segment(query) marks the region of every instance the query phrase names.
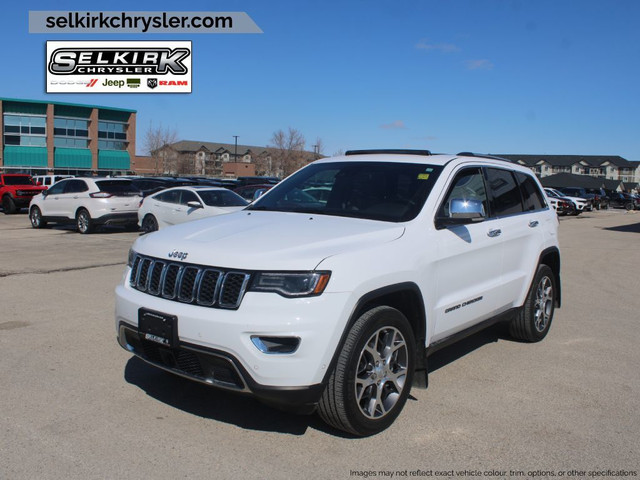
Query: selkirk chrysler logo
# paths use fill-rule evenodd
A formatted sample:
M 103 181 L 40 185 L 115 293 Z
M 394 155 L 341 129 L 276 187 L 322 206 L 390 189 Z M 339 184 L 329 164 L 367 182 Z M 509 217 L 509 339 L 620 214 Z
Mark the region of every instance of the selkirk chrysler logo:
M 53 51 L 48 64 L 48 70 L 51 74 L 60 75 L 100 74 L 121 75 L 141 74 L 148 75 L 184 75 L 189 72 L 183 61 L 192 54 L 189 49 L 183 48 L 90 48 L 79 47 L 77 48 L 59 48 Z
M 192 41 L 161 41 L 47 41 L 45 62 L 47 93 L 126 93 L 130 94 L 169 93 L 192 93 Z

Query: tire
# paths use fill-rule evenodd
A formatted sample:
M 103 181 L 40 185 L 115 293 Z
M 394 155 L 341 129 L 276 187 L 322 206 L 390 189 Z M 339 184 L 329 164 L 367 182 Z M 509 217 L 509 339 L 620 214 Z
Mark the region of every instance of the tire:
M 631 202 L 625 204 L 625 209 L 628 211 L 634 210 L 634 206 Z
M 29 216 L 31 223 L 32 227 L 36 229 L 43 228 L 47 226 L 47 221 L 43 220 L 41 212 L 39 207 L 35 206 L 30 209 Z
M 2 204 L 4 213 L 7 214 L 12 214 L 16 213 L 17 209 L 14 201 L 10 195 L 5 195 L 2 200 Z
M 554 273 L 548 265 L 540 264 L 538 268 L 522 309 L 510 324 L 510 334 L 517 339 L 529 342 L 537 342 L 542 340 L 547 334 L 550 328 L 555 308 L 556 300 L 556 281 Z
M 158 230 L 158 223 L 156 217 L 151 214 L 147 214 L 143 219 L 141 228 L 143 233 L 150 233 Z
M 89 213 L 86 209 L 81 209 L 77 212 L 76 219 L 76 226 L 79 233 L 84 234 L 88 234 L 92 232 L 94 226 L 91 217 Z
M 327 423 L 336 428 L 358 436 L 366 436 L 378 433 L 390 426 L 400 413 L 405 404 L 411 388 L 415 366 L 415 341 L 413 331 L 406 317 L 396 309 L 385 306 L 378 306 L 362 314 L 351 328 L 318 406 L 319 415 Z M 394 347 L 389 352 L 390 345 Z

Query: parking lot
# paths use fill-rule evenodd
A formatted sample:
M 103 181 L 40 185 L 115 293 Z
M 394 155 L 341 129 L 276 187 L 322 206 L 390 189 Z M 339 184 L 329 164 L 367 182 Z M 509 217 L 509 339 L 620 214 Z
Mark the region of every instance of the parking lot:
M 0 419 L 0 479 L 69 478 L 157 478 L 338 479 L 379 477 L 498 478 L 582 478 L 637 477 L 640 467 L 640 357 L 638 325 L 640 314 L 640 211 L 604 210 L 560 219 L 563 304 L 546 339 L 537 345 L 512 342 L 503 326 L 496 326 L 430 356 L 428 390 L 415 389 L 400 418 L 386 431 L 370 438 L 353 438 L 331 429 L 315 416 L 295 416 L 266 407 L 252 399 L 209 388 L 164 373 L 133 357 L 118 346 L 115 337 L 113 292 L 124 271 L 128 249 L 139 234 L 115 228 L 85 236 L 69 228 L 31 229 L 27 215 L 0 215 Z

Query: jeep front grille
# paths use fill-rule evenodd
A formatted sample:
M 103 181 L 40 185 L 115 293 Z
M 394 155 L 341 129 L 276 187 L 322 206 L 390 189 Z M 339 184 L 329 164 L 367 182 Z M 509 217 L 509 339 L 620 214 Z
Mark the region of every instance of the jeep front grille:
M 235 309 L 239 307 L 251 276 L 249 272 L 230 271 L 206 266 L 177 263 L 140 255 L 136 255 L 133 260 L 129 282 L 132 288 L 151 295 L 179 302 L 217 308 Z

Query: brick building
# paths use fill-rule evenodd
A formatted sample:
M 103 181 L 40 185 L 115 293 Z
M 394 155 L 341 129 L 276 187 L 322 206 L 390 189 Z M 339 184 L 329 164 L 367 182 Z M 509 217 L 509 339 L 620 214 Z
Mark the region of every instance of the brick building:
M 0 171 L 36 174 L 63 174 L 82 175 L 97 174 L 102 175 L 126 173 L 134 168 L 136 141 L 136 111 L 124 109 L 89 105 L 6 98 L 0 98 L 0 129 L 3 133 L 0 154 Z

